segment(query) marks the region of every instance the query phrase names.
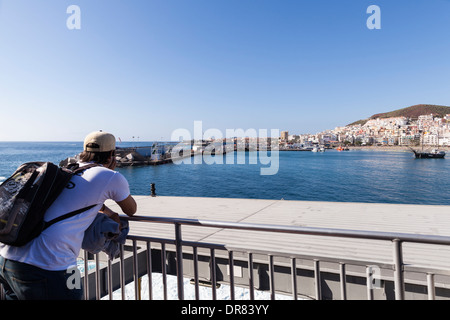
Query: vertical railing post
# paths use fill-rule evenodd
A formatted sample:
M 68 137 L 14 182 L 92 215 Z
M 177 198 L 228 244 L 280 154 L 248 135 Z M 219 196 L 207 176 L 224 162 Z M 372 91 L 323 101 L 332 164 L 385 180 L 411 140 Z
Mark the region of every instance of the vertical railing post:
M 314 260 L 314 269 L 315 287 L 315 292 L 316 300 L 322 300 L 321 282 L 320 267 L 320 261 L 318 260 Z
M 366 282 L 367 298 L 368 300 L 372 300 L 374 299 L 373 284 L 373 271 L 372 266 L 367 266 L 366 269 Z
M 88 253 L 85 249 L 84 254 L 84 296 L 85 300 L 89 300 L 89 284 L 88 280 L 89 274 Z
M 110 259 L 108 259 L 107 271 L 108 279 L 108 290 L 109 300 L 113 300 L 113 290 L 112 285 L 113 281 L 112 272 L 112 260 Z
M 434 274 L 430 273 L 428 273 L 427 276 L 427 283 L 428 299 L 431 300 L 435 300 L 435 285 Z
M 275 300 L 275 286 L 274 263 L 274 257 L 273 255 L 269 255 L 269 259 L 268 263 L 269 269 L 269 283 L 271 300 Z
M 124 244 L 121 244 L 120 247 L 120 279 L 121 295 L 121 299 L 124 300 L 125 300 L 125 271 L 124 252 Z
M 235 295 L 234 276 L 234 262 L 233 251 L 229 251 L 229 270 L 230 282 L 229 280 L 230 286 L 230 298 L 231 300 L 235 300 Z
M 291 278 L 292 284 L 292 292 L 293 298 L 294 300 L 298 300 L 297 294 L 298 296 L 297 283 L 297 273 L 296 262 L 296 258 L 291 258 L 291 272 L 292 280 Z
M 179 300 L 184 300 L 184 296 L 183 269 L 183 262 L 182 243 L 182 239 L 181 224 L 179 223 L 175 223 L 175 230 L 176 252 L 176 258 L 177 274 L 177 278 L 178 296 Z
M 213 300 L 217 300 L 217 287 L 216 289 L 217 283 L 216 265 L 215 250 L 216 249 L 212 248 L 210 250 L 210 274 L 211 282 L 212 294 L 212 298 Z
M 152 261 L 151 248 L 151 244 L 148 240 L 146 244 L 147 252 L 147 262 L 146 260 L 147 266 L 148 284 L 149 296 L 149 300 L 153 300 L 153 290 L 152 271 Z
M 95 278 L 95 284 L 96 300 L 100 300 L 100 293 L 101 295 L 100 288 L 101 283 L 100 280 L 100 268 L 99 253 L 98 253 L 96 254 L 95 255 L 95 263 L 96 267 Z
M 346 281 L 346 267 L 345 263 L 340 263 L 340 284 L 341 300 L 347 300 L 347 296 Z
M 167 277 L 166 258 L 166 250 L 165 243 L 163 242 L 161 242 L 161 270 L 162 276 L 163 290 L 163 294 L 164 300 L 167 300 L 168 298 Z
M 199 286 L 199 279 L 198 260 L 198 252 L 197 247 L 194 246 L 193 249 L 193 258 L 194 276 L 194 283 L 195 299 L 198 300 L 200 299 Z
M 249 290 L 250 300 L 254 300 L 255 299 L 254 294 L 254 288 L 253 269 L 253 255 L 252 253 L 248 253 L 248 266 L 249 284 Z
M 395 299 L 398 300 L 404 300 L 405 291 L 404 288 L 404 281 L 403 266 L 402 247 L 402 243 L 398 238 L 393 240 L 394 267 L 394 277 Z
M 133 274 L 134 284 L 135 296 L 135 300 L 141 300 L 141 294 L 140 281 L 138 271 L 139 270 L 138 265 L 137 246 L 137 242 L 138 241 L 134 240 L 132 241 L 133 247 Z

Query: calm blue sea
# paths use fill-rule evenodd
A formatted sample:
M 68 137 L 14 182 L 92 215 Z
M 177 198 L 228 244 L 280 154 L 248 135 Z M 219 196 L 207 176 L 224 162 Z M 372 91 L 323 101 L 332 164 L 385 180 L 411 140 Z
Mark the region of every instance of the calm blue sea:
M 193 158 L 190 164 L 167 164 L 158 166 L 117 168 L 129 181 L 132 194 L 139 195 L 149 195 L 151 183 L 155 183 L 157 195 L 166 196 L 210 197 L 273 199 L 325 201 L 418 204 L 450 205 L 450 155 L 445 159 L 416 159 L 408 152 L 357 151 L 338 152 L 332 149 L 323 153 L 279 151 L 279 169 L 276 175 L 260 175 L 260 168 L 268 168 L 271 164 L 262 164 L 256 152 L 242 154 L 245 164 L 231 164 L 224 159 L 222 164 L 194 164 Z M 81 152 L 82 142 L 0 142 L 0 182 L 10 175 L 22 163 L 32 161 L 51 161 L 55 163 Z M 119 143 L 119 147 L 135 145 L 148 146 L 151 142 Z

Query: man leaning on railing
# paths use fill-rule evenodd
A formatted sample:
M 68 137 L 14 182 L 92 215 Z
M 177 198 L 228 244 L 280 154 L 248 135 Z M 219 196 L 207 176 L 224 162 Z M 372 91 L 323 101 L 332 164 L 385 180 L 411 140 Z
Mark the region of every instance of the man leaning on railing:
M 44 220 L 49 221 L 86 205 L 97 204 L 92 208 L 73 217 L 57 222 L 46 229 L 36 238 L 21 247 L 17 247 L 0 244 L 0 282 L 4 287 L 6 300 L 38 300 L 54 299 L 75 300 L 83 298 L 83 288 L 66 285 L 72 273 L 67 271 L 77 267 L 77 258 L 79 254 L 85 231 L 91 225 L 99 211 L 118 222 L 118 214 L 104 206 L 104 202 L 109 199 L 114 200 L 126 215 L 131 216 L 137 211 L 136 202 L 130 194 L 128 182 L 119 172 L 114 171 L 116 164 L 115 157 L 116 141 L 114 135 L 99 131 L 90 134 L 85 138 L 83 151 L 78 162 L 80 167 L 93 163 L 99 164 L 87 169 L 81 174 L 74 175 L 67 186 L 46 212 Z

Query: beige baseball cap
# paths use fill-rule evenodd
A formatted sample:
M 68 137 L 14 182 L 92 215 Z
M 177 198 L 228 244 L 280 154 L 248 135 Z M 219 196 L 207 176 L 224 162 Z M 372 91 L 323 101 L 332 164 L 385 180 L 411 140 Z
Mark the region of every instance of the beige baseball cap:
M 116 149 L 116 140 L 113 134 L 101 131 L 96 131 L 91 133 L 87 135 L 84 141 L 84 151 L 93 152 L 104 152 L 111 151 Z

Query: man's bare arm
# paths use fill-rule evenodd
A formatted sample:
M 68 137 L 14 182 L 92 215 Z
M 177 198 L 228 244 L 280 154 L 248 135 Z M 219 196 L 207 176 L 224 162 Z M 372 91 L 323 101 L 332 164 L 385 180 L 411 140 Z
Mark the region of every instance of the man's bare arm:
M 118 206 L 119 205 L 123 212 L 129 216 L 133 216 L 136 213 L 137 209 L 137 205 L 134 199 L 130 194 L 127 198 L 121 201 L 117 202 Z

